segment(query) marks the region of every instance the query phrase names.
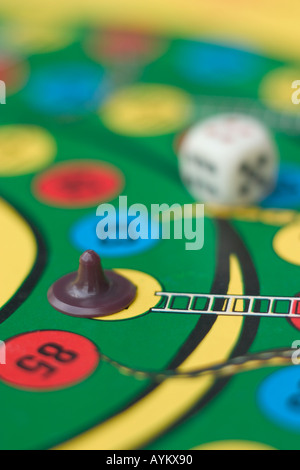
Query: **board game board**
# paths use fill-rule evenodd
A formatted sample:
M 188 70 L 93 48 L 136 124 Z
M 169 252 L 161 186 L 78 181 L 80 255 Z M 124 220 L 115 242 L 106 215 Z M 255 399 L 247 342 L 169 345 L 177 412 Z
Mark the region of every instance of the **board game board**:
M 6 105 L 0 105 L 0 338 L 6 345 L 6 364 L 0 364 L 0 392 L 2 401 L 0 449 L 299 449 L 300 417 L 299 368 L 292 364 L 290 350 L 300 337 L 299 294 L 300 253 L 299 249 L 300 219 L 299 108 L 291 102 L 291 83 L 299 78 L 299 65 L 248 47 L 215 40 L 185 39 L 130 30 L 91 27 L 47 30 L 17 24 L 15 32 L 4 21 L 0 30 L 0 79 L 5 81 L 7 90 Z M 177 151 L 182 134 L 197 120 L 225 111 L 244 112 L 261 119 L 275 135 L 281 159 L 278 185 L 274 193 L 259 206 L 243 208 L 205 207 L 205 241 L 202 251 L 185 251 L 185 240 L 119 240 L 102 242 L 96 236 L 96 208 L 102 201 L 118 205 L 118 195 L 127 195 L 130 204 L 194 203 L 179 177 Z M 49 287 L 62 276 L 77 269 L 80 254 L 90 248 L 100 254 L 105 269 L 114 269 L 137 285 L 138 295 L 129 308 L 115 315 L 97 319 L 72 318 L 53 309 L 46 299 Z

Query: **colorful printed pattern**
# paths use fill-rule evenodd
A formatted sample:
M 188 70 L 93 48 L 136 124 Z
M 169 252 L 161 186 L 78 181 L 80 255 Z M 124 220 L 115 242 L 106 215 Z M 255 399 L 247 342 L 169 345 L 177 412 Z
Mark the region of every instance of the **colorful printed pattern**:
M 2 31 L 3 36 L 14 52 L 0 69 L 12 85 L 8 102 L 0 117 L 1 253 L 0 336 L 7 344 L 7 365 L 0 363 L 0 393 L 6 405 L 2 410 L 0 448 L 129 449 L 141 447 L 151 449 L 232 448 L 299 448 L 299 430 L 297 396 L 298 369 L 294 367 L 272 372 L 267 367 L 291 364 L 291 349 L 300 329 L 298 318 L 264 318 L 260 315 L 244 315 L 246 299 L 288 298 L 294 301 L 293 315 L 298 315 L 299 271 L 299 138 L 299 122 L 296 109 L 286 105 L 285 70 L 291 67 L 277 59 L 264 57 L 260 50 L 207 41 L 168 39 L 139 32 L 100 31 L 92 27 L 85 33 L 72 30 L 56 33 L 30 34 L 23 29 L 24 42 L 13 41 Z M 189 125 L 197 120 L 229 108 L 261 117 L 276 135 L 282 162 L 277 190 L 258 208 L 207 208 L 205 223 L 205 246 L 197 253 L 185 251 L 184 240 L 160 240 L 153 243 L 101 244 L 95 239 L 97 205 L 104 200 L 117 205 L 117 195 L 124 193 L 132 203 L 194 203 L 179 179 L 174 144 Z M 68 317 L 54 310 L 45 299 L 48 288 L 58 278 L 76 269 L 80 252 L 91 247 L 104 256 L 105 269 L 115 269 L 138 286 L 137 298 L 130 307 L 110 318 L 89 320 Z M 187 314 L 179 296 L 167 313 L 161 303 L 165 293 L 196 293 L 222 297 L 223 301 L 206 316 L 195 308 Z M 225 308 L 224 299 L 235 299 L 235 315 L 217 315 Z M 14 72 L 16 56 L 21 72 L 16 84 Z M 280 97 L 275 106 L 273 95 Z

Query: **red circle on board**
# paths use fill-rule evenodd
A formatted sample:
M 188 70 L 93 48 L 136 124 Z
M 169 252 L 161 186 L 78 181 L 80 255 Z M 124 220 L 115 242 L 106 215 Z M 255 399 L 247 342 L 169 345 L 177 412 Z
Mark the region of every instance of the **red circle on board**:
M 295 296 L 295 301 L 294 299 L 292 307 L 292 311 L 291 313 L 296 315 L 299 314 L 299 319 L 295 318 L 290 318 L 289 320 L 294 327 L 298 330 L 300 330 L 300 293 L 299 293 Z M 299 300 L 296 299 L 298 296 L 299 298 Z
M 114 198 L 120 193 L 123 187 L 124 181 L 122 173 L 115 167 L 111 165 L 94 161 L 83 161 L 73 160 L 56 165 L 36 177 L 33 184 L 33 189 L 36 196 L 41 201 L 53 206 L 69 208 L 76 208 L 89 207 Z
M 6 383 L 15 387 L 27 390 L 48 391 L 64 388 L 71 386 L 82 381 L 94 372 L 99 363 L 100 355 L 95 345 L 85 337 L 69 332 L 57 330 L 41 330 L 22 334 L 8 339 L 5 343 L 5 364 L 0 364 L 0 379 Z
M 20 88 L 25 81 L 28 73 L 27 68 L 27 64 L 16 58 L 12 56 L 0 54 L 0 80 L 4 81 L 7 88 L 8 92 L 13 91 Z
M 104 59 L 113 62 L 120 62 L 136 60 L 141 60 L 143 61 L 155 56 L 162 46 L 158 39 L 152 36 L 138 31 L 113 30 L 94 32 L 89 39 L 87 44 L 88 52 L 97 60 L 102 60 Z

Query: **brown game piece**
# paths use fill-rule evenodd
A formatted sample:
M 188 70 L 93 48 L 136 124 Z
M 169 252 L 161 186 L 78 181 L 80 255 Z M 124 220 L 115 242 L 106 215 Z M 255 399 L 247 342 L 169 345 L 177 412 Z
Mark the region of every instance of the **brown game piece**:
M 48 299 L 51 305 L 57 310 L 67 315 L 86 318 L 98 317 L 110 315 L 121 311 L 129 306 L 136 296 L 136 286 L 124 277 L 111 270 L 103 270 L 101 264 L 100 258 L 97 253 L 92 250 L 88 250 L 80 256 L 79 268 L 78 272 L 73 272 L 62 277 L 51 286 L 48 292 Z

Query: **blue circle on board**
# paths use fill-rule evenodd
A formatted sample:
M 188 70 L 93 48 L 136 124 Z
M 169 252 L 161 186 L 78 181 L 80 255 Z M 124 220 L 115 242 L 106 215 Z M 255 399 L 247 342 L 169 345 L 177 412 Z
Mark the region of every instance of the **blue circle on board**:
M 258 392 L 258 404 L 262 412 L 272 421 L 283 427 L 300 433 L 300 366 L 292 366 L 278 371 L 272 374 L 262 383 Z
M 116 216 L 116 239 L 108 238 L 104 240 L 99 239 L 96 232 L 98 224 L 102 220 L 102 216 L 90 215 L 85 217 L 75 224 L 71 230 L 71 239 L 74 245 L 81 251 L 91 249 L 97 252 L 101 257 L 124 257 L 138 254 L 148 250 L 155 246 L 159 242 L 159 238 L 154 238 L 154 236 L 159 236 L 159 228 L 156 224 L 152 224 L 150 219 L 144 221 L 148 223 L 147 238 L 145 239 L 139 238 L 135 240 L 129 237 L 125 239 L 120 239 L 119 232 L 120 234 L 120 216 L 117 211 Z M 127 226 L 122 225 L 127 233 L 128 227 L 135 217 L 127 216 L 128 222 Z M 105 219 L 109 224 L 114 222 L 114 218 L 108 217 Z M 151 224 L 152 226 L 153 238 L 151 238 Z M 125 217 L 122 213 L 121 217 Z
M 26 98 L 30 102 L 31 106 L 40 111 L 55 115 L 79 115 L 97 109 L 99 105 L 108 94 L 108 83 L 104 75 L 104 69 L 100 66 L 91 64 L 72 62 L 71 63 L 50 65 L 34 71 L 26 88 Z
M 262 57 L 247 51 L 219 45 L 202 43 L 197 41 L 187 41 L 179 47 L 177 58 L 177 62 L 181 72 L 185 77 L 194 82 L 209 85 L 218 85 L 233 86 L 240 83 L 248 82 L 264 73 L 265 71 L 265 59 Z
M 279 175 L 277 184 L 275 189 L 273 193 L 261 203 L 261 207 L 268 208 L 291 209 L 300 208 L 300 167 L 296 165 L 289 164 L 285 164 L 280 167 Z

